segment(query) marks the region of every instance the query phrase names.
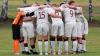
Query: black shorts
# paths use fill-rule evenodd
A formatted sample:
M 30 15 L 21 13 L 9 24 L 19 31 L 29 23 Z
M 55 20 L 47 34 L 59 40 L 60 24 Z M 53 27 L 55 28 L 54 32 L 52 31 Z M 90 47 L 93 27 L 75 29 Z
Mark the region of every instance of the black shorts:
M 12 28 L 13 40 L 18 39 L 20 40 L 20 25 L 12 25 Z

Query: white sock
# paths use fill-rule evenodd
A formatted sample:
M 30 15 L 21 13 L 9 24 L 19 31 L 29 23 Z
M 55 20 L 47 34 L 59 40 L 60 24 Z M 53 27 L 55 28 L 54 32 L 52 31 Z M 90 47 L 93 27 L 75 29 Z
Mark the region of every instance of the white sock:
M 68 51 L 68 41 L 65 41 L 64 44 L 64 48 L 67 53 Z
M 58 52 L 62 52 L 62 49 L 63 41 L 58 41 Z
M 24 43 L 23 42 L 21 43 L 20 44 L 21 51 L 25 51 L 24 47 Z
M 45 43 L 45 52 L 48 53 L 48 41 L 43 42 Z
M 81 51 L 82 49 L 82 44 L 78 43 L 78 51 Z
M 55 41 L 50 41 L 50 47 L 52 51 L 55 51 Z
M 86 51 L 86 40 L 82 40 L 82 44 L 83 42 L 82 46 L 82 50 Z
M 38 47 L 41 54 L 42 52 L 42 41 L 38 41 Z
M 25 51 L 29 51 L 28 47 L 24 47 L 25 49 Z
M 75 51 L 77 50 L 77 41 L 73 41 L 72 44 L 72 50 Z

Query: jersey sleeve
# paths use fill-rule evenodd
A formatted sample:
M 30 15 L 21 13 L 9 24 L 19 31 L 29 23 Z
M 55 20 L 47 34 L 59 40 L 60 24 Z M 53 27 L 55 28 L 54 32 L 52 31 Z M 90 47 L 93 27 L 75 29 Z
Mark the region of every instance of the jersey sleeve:
M 38 7 L 26 7 L 24 8 L 18 8 L 18 10 L 23 11 L 25 15 L 27 14 L 31 14 L 32 15 L 34 11 L 38 9 Z
M 46 8 L 47 13 L 50 14 L 52 13 L 53 9 L 52 8 L 48 8 L 47 10 Z
M 34 13 L 34 17 L 37 17 L 37 9 Z
M 59 10 L 64 11 L 64 8 L 62 6 L 58 8 L 61 9 Z

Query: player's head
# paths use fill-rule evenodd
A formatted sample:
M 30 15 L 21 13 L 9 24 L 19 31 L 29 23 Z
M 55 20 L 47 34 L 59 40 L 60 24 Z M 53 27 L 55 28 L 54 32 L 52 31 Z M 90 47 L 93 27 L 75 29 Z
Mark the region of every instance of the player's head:
M 61 6 L 66 3 L 60 3 L 60 7 Z
M 54 7 L 58 7 L 58 5 L 57 4 L 53 4 L 50 6 Z
M 42 4 L 40 4 L 39 9 L 42 9 L 46 7 L 46 5 Z
M 75 1 L 71 0 L 73 1 L 69 1 L 68 4 L 71 5 L 75 5 Z

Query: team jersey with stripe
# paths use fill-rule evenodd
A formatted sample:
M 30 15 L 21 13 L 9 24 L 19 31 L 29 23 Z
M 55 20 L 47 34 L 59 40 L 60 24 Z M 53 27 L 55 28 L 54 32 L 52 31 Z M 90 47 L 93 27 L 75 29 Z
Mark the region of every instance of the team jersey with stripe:
M 25 14 L 33 12 L 38 9 L 38 6 L 34 7 L 36 6 L 32 7 L 28 7 L 22 8 L 18 8 L 19 10 L 24 12 Z
M 82 11 L 82 7 L 77 7 L 76 14 L 77 23 L 78 22 L 83 22 L 81 23 L 87 22 L 87 21 L 84 16 Z M 80 13 L 82 14 L 77 14 Z
M 64 13 L 65 23 L 68 22 L 76 22 L 75 11 L 75 10 L 67 7 L 65 8 L 61 8 L 60 6 L 60 8 Z
M 52 8 L 51 9 L 49 12 L 49 14 L 54 14 L 55 15 L 62 16 L 61 12 L 57 11 Z M 58 21 L 62 21 L 62 19 L 61 18 L 57 18 L 51 17 L 52 21 L 53 22 Z
M 48 12 L 45 8 L 43 9 L 37 9 L 35 12 L 35 17 L 37 17 L 37 23 L 48 23 Z

